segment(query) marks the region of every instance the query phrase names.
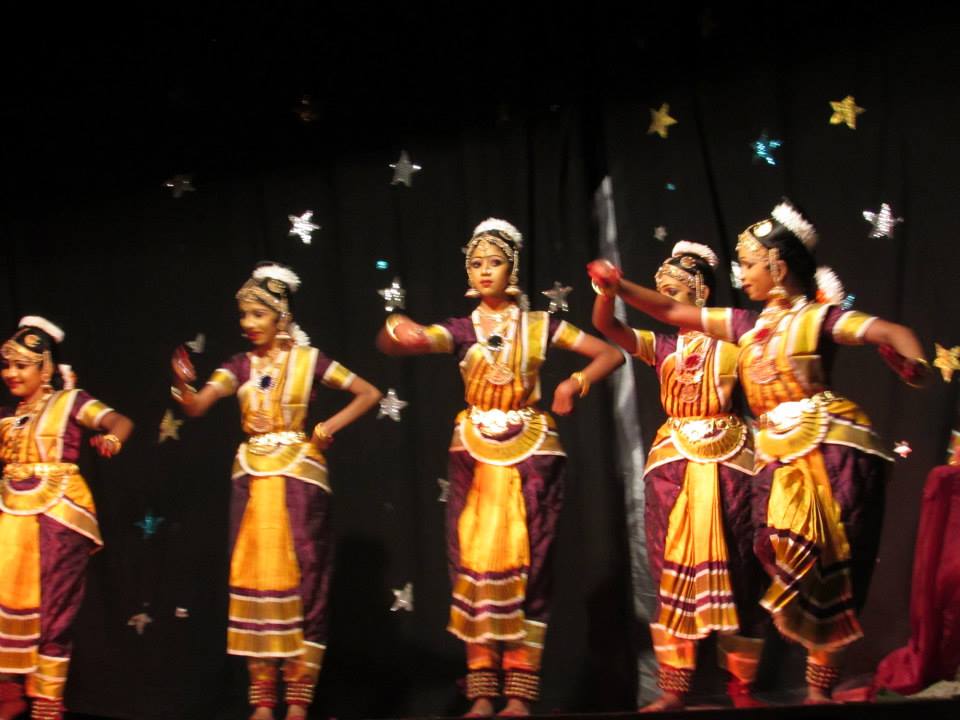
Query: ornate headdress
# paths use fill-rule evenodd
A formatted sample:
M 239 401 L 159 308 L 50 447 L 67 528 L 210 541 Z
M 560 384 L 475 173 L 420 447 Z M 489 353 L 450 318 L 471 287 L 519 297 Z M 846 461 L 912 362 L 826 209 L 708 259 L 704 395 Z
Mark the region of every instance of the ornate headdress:
M 712 268 L 717 267 L 719 261 L 713 251 L 705 245 L 688 241 L 679 241 L 674 247 L 670 258 L 662 263 L 655 276 L 656 284 L 659 290 L 663 279 L 669 277 L 687 286 L 694 295 L 695 304 L 699 307 L 703 306 L 706 300 L 704 291 L 705 285 L 703 274 L 698 268 L 695 258 L 699 258 Z M 678 262 L 670 262 L 675 258 L 679 258 Z
M 522 292 L 518 284 L 519 262 L 519 254 L 523 244 L 523 237 L 517 228 L 507 221 L 495 218 L 489 218 L 476 226 L 470 239 L 463 249 L 466 257 L 465 266 L 468 272 L 471 255 L 481 241 L 489 242 L 500 249 L 511 264 L 511 270 L 508 288 L 506 292 L 511 295 L 520 295 Z M 476 291 L 472 289 L 467 292 L 467 296 L 477 296 Z
M 816 229 L 788 199 L 784 198 L 770 213 L 770 217 L 753 224 L 743 231 L 738 238 L 737 249 L 743 249 L 747 255 L 768 255 L 768 247 L 762 240 L 772 234 L 779 227 L 783 227 L 793 235 L 808 251 L 813 252 L 819 239 Z
M 775 283 L 775 295 L 784 295 L 785 291 L 781 283 L 783 279 L 782 272 L 779 268 L 780 252 L 778 247 L 769 245 L 764 239 L 773 235 L 781 228 L 791 234 L 811 255 L 819 239 L 816 229 L 788 199 L 783 198 L 782 202 L 773 208 L 769 218 L 755 223 L 742 232 L 738 238 L 737 251 L 760 262 L 766 261 Z
M 45 382 L 49 382 L 53 374 L 53 361 L 52 356 L 53 348 L 64 339 L 65 333 L 61 328 L 44 318 L 37 316 L 25 316 L 20 320 L 17 332 L 0 347 L 0 355 L 6 362 L 26 362 L 39 365 Z
M 235 296 L 238 302 L 256 302 L 264 305 L 278 313 L 284 321 L 291 319 L 290 298 L 300 288 L 300 279 L 289 267 L 276 263 L 265 263 L 257 267 Z M 289 334 L 296 345 L 309 345 L 310 339 L 293 321 L 289 323 Z

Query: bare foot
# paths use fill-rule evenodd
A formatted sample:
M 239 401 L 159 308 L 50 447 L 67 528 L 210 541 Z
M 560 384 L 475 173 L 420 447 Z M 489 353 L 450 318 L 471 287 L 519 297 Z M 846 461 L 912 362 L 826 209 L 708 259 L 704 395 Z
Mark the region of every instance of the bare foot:
M 302 705 L 290 704 L 287 709 L 286 720 L 301 720 L 307 716 L 307 707 Z
M 530 703 L 518 698 L 509 698 L 506 705 L 497 715 L 501 717 L 525 717 L 530 715 Z
M 808 686 L 808 692 L 803 704 L 808 705 L 834 704 L 835 702 L 827 691 L 813 686 Z
M 255 708 L 249 719 L 251 720 L 274 720 L 273 708 L 260 706 Z
M 463 717 L 473 718 L 486 717 L 490 717 L 494 715 L 494 707 L 492 701 L 488 698 L 477 698 L 474 702 L 470 709 Z
M 638 710 L 639 713 L 645 713 L 658 712 L 681 709 L 685 707 L 684 697 L 678 694 L 667 692 L 663 692 L 661 696 L 649 704 Z

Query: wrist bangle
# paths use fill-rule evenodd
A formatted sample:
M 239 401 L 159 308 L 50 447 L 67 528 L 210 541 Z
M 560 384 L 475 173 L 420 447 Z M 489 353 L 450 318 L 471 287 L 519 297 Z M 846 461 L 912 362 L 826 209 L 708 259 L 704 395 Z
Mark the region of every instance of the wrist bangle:
M 313 433 L 314 437 L 321 442 L 329 442 L 333 440 L 333 435 L 327 432 L 322 422 L 316 424 L 314 428 Z
M 122 448 L 123 444 L 115 434 L 110 433 L 102 435 L 103 440 L 114 447 L 113 454 L 119 453 Z
M 616 297 L 617 293 L 616 288 L 602 288 L 593 280 L 591 280 L 591 285 L 595 293 L 608 298 L 612 298 Z
M 401 343 L 396 334 L 396 327 L 403 322 L 404 319 L 402 315 L 396 314 L 391 314 L 386 319 L 384 327 L 387 334 L 394 342 Z
M 184 384 L 186 392 L 185 392 L 175 385 L 171 385 L 170 390 L 171 395 L 174 400 L 181 404 L 187 404 L 192 402 L 197 392 L 195 388 L 188 384 Z
M 570 378 L 577 382 L 580 386 L 579 397 L 585 397 L 589 391 L 590 387 L 590 382 L 582 371 L 578 371 L 571 374 Z

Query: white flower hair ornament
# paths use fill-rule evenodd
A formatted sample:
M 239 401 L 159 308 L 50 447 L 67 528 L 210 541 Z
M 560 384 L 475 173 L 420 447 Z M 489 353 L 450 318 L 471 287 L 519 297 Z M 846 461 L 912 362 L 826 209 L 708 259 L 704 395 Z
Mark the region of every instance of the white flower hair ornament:
M 493 231 L 499 232 L 507 236 L 516 246 L 518 250 L 523 247 L 523 237 L 519 230 L 512 224 L 504 220 L 496 218 L 488 218 L 476 226 L 473 232 L 473 237 Z
M 20 320 L 18 328 L 28 327 L 32 327 L 40 329 L 52 338 L 58 344 L 62 342 L 65 337 L 65 332 L 58 326 L 43 317 L 30 315 L 32 316 L 25 316 Z
M 283 282 L 287 287 L 291 293 L 295 293 L 299 288 L 300 284 L 300 278 L 289 268 L 274 264 L 270 264 L 256 268 L 253 274 L 253 278 L 257 280 L 271 279 Z
M 834 271 L 830 268 L 826 266 L 819 266 L 815 272 L 816 292 L 816 301 L 823 304 L 838 305 L 842 305 L 846 297 L 846 292 L 842 282 Z
M 813 251 L 818 241 L 818 235 L 813 225 L 787 200 L 777 205 L 771 212 L 771 217 L 792 232 L 808 250 Z
M 683 240 L 676 243 L 672 252 L 672 257 L 677 257 L 683 255 L 693 255 L 699 257 L 705 261 L 711 268 L 715 268 L 719 265 L 719 261 L 715 253 L 706 245 L 689 241 Z

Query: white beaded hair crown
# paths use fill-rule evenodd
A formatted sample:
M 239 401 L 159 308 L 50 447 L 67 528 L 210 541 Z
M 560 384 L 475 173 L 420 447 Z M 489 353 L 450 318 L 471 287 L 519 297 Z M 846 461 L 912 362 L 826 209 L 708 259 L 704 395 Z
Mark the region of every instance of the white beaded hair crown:
M 818 233 L 812 224 L 804 218 L 800 211 L 788 201 L 784 200 L 771 211 L 771 217 L 792 232 L 808 250 L 813 251 L 818 241 Z
M 34 327 L 43 331 L 53 339 L 58 344 L 62 342 L 65 336 L 65 332 L 58 326 L 43 317 L 30 315 L 32 316 L 25 316 L 20 320 L 18 328 L 29 327 Z
M 719 263 L 717 256 L 709 247 L 703 244 L 683 240 L 676 243 L 672 252 L 672 257 L 676 257 L 682 255 L 692 255 L 702 258 L 712 268 L 716 268 Z
M 284 283 L 291 293 L 295 293 L 298 289 L 300 285 L 300 278 L 289 268 L 274 264 L 259 267 L 255 269 L 252 276 L 255 280 L 272 279 L 277 280 Z
M 514 244 L 518 249 L 522 248 L 523 242 L 523 237 L 519 230 L 512 224 L 504 220 L 496 218 L 488 218 L 476 226 L 471 237 L 475 237 L 491 231 L 497 231 L 507 236 Z

